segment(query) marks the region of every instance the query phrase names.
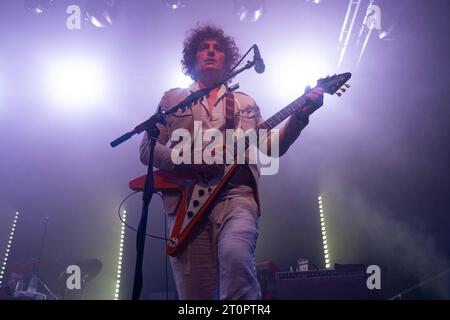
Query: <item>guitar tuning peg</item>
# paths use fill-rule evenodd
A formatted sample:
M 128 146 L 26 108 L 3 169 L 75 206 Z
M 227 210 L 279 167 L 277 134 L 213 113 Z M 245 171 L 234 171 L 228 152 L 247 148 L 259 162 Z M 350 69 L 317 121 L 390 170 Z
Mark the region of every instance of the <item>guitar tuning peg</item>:
M 346 89 L 344 88 L 339 89 L 344 93 L 346 92 Z
M 339 97 L 343 96 L 342 95 L 342 93 L 338 92 L 336 92 L 336 95 Z

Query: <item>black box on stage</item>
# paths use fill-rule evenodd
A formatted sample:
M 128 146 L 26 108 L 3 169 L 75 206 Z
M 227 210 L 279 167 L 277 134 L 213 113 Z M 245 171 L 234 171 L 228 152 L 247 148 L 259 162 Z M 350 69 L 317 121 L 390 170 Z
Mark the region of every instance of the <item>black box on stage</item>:
M 339 270 L 331 269 L 317 270 L 298 272 L 277 272 L 275 275 L 275 291 L 274 298 L 281 300 L 338 300 L 369 299 L 369 291 L 366 284 L 367 276 L 365 272 L 361 267 L 356 269 L 347 269 Z

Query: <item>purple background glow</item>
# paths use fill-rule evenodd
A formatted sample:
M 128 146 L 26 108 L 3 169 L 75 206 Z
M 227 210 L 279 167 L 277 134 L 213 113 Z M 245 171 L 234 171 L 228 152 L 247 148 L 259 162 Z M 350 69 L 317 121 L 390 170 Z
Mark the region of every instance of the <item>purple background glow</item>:
M 25 11 L 22 1 L 0 1 L 0 251 L 4 248 L 14 214 L 18 209 L 21 214 L 10 261 L 37 257 L 46 214 L 50 217 L 43 256 L 42 276 L 54 288 L 63 267 L 76 261 L 97 258 L 103 262 L 103 272 L 85 289 L 84 298 L 107 299 L 113 298 L 120 226 L 116 213 L 118 204 L 128 193 L 128 180 L 145 173 L 145 167 L 139 162 L 138 147 L 141 137 L 135 137 L 114 150 L 108 143 L 152 114 L 164 91 L 172 87 L 179 76 L 182 42 L 187 31 L 199 21 L 214 21 L 234 36 L 243 54 L 254 42 L 258 44 L 266 64 L 266 72 L 260 76 L 251 70 L 236 78 L 242 90 L 255 98 L 266 118 L 302 94 L 304 83 L 299 83 L 297 96 L 288 94 L 280 65 L 317 64 L 332 74 L 336 72 L 338 38 L 348 4 L 346 0 L 325 1 L 318 6 L 302 1 L 266 1 L 267 9 L 258 23 L 239 23 L 231 1 L 191 0 L 183 10 L 171 11 L 160 1 L 122 1 L 114 24 L 110 28 L 98 29 L 83 20 L 81 30 L 71 31 L 65 28 L 66 6 L 83 1 L 55 1 L 45 14 L 37 16 Z M 284 271 L 302 256 L 323 267 L 323 259 L 317 198 L 319 193 L 324 194 L 331 262 L 377 264 L 383 268 L 383 296 L 389 297 L 448 267 L 450 260 L 449 221 L 450 161 L 449 40 L 450 2 L 446 0 L 379 1 L 386 24 L 395 24 L 391 41 L 370 40 L 366 53 L 358 69 L 347 60 L 343 70 L 353 72 L 352 87 L 342 98 L 325 96 L 325 106 L 312 116 L 310 125 L 282 159 L 279 175 L 262 177 L 263 214 L 260 221 L 257 261 L 273 260 Z M 105 73 L 105 94 L 99 102 L 77 110 L 53 103 L 48 95 L 48 65 L 70 55 L 100 64 Z M 163 243 L 148 238 L 143 298 L 165 290 Z M 122 287 L 124 298 L 129 298 L 134 266 L 134 233 L 127 231 Z M 448 274 L 444 281 L 434 282 L 416 294 L 420 297 L 449 298 Z M 159 198 L 155 196 L 151 208 L 149 232 L 163 234 L 164 221 Z M 130 223 L 137 226 L 141 197 L 136 196 L 126 203 Z M 169 291 L 175 290 L 170 278 Z

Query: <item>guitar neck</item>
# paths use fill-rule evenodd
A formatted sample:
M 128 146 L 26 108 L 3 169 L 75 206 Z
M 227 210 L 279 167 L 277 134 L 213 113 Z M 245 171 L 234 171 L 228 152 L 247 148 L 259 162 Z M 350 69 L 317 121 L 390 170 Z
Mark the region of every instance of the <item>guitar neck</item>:
M 258 133 L 260 129 L 264 129 L 268 132 L 271 130 L 290 116 L 296 111 L 302 107 L 306 102 L 304 95 L 303 95 L 278 112 L 267 120 L 261 124 L 256 128 L 256 132 Z M 243 150 L 247 150 L 249 147 L 249 140 L 244 137 L 238 139 L 234 144 L 234 152 L 235 158 L 239 152 Z
M 259 126 L 258 126 L 257 130 L 261 129 L 265 129 L 269 131 L 275 127 L 303 106 L 306 102 L 306 101 L 303 95 L 297 99 L 281 110 L 264 122 Z

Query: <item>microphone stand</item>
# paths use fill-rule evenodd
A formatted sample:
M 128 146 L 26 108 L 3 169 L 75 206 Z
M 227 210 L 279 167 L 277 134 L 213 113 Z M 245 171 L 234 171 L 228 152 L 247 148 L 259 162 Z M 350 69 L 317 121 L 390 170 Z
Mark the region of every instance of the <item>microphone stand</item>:
M 36 288 L 33 288 L 37 290 L 38 283 L 40 283 L 51 297 L 53 301 L 54 300 L 57 300 L 57 296 L 53 293 L 44 281 L 40 278 L 40 274 L 41 262 L 46 239 L 49 217 L 45 215 L 44 222 L 45 222 L 43 234 L 41 240 L 37 265 L 38 266 L 34 265 L 34 271 L 33 269 L 32 279 L 35 278 L 36 283 Z
M 143 274 L 142 270 L 145 245 L 145 240 L 148 216 L 148 212 L 154 189 L 153 161 L 156 142 L 160 132 L 156 125 L 158 123 L 166 125 L 166 116 L 175 112 L 180 109 L 184 110 L 205 97 L 215 88 L 219 87 L 233 77 L 245 70 L 249 69 L 255 65 L 255 60 L 248 61 L 246 65 L 230 74 L 220 81 L 209 87 L 201 89 L 191 94 L 177 105 L 166 111 L 160 109 L 154 115 L 137 126 L 131 131 L 124 134 L 110 143 L 111 147 L 116 147 L 136 134 L 139 134 L 145 131 L 147 132 L 150 150 L 149 159 L 147 167 L 147 174 L 142 197 L 143 202 L 140 221 L 137 233 L 136 244 L 137 255 L 136 260 L 132 296 L 132 300 L 138 300 L 141 294 L 143 279 Z M 236 84 L 228 88 L 231 92 L 235 90 L 240 86 Z

